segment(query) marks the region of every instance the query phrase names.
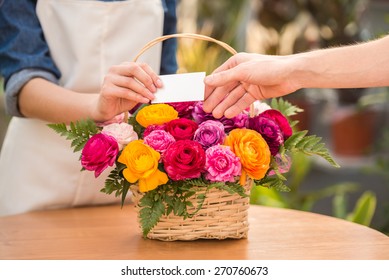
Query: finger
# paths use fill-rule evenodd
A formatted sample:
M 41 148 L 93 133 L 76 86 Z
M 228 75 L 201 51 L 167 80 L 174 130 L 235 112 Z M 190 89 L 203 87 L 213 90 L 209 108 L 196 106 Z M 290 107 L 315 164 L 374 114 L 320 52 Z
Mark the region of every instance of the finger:
M 204 79 L 205 84 L 211 87 L 215 87 L 222 86 L 229 83 L 241 81 L 239 73 L 237 70 L 238 65 L 236 68 L 229 69 L 219 72 L 214 73 L 208 76 Z
M 224 115 L 227 118 L 232 118 L 236 116 L 242 112 L 252 104 L 256 99 L 255 97 L 248 93 L 246 93 L 235 103 L 231 106 L 225 110 Z
M 240 84 L 236 83 L 231 83 L 221 87 L 214 88 L 212 92 L 210 93 L 206 92 L 205 95 L 205 99 L 203 105 L 203 107 L 204 111 L 208 113 L 212 112 L 219 103 L 226 98 L 227 95 L 236 88 Z
M 131 90 L 149 99 L 149 100 L 153 100 L 155 98 L 154 94 L 149 91 L 144 85 L 139 82 L 132 77 L 129 77 L 117 75 L 112 75 L 110 78 L 110 83 L 117 86 L 122 88 Z
M 241 97 L 245 95 L 246 91 L 246 89 L 242 86 L 244 85 L 240 85 L 236 87 L 222 100 L 222 101 L 218 103 L 216 107 L 213 109 L 212 113 L 215 118 L 221 118 L 224 114 L 227 109 L 235 104 Z
M 143 70 L 150 76 L 153 82 L 153 84 L 152 85 L 156 86 L 154 87 L 160 88 L 164 85 L 159 77 L 149 65 L 145 63 L 141 63 L 140 65 Z
M 114 66 L 112 71 L 120 75 L 129 77 L 133 77 L 146 87 L 150 92 L 155 93 L 156 91 L 156 86 L 154 85 L 154 81 L 152 77 L 151 78 L 151 74 L 156 80 L 159 79 L 157 75 L 150 69 L 152 68 L 148 68 L 147 64 L 142 63 L 126 62 L 118 66 Z
M 150 99 L 141 95 L 137 92 L 125 87 L 121 87 L 114 84 L 109 84 L 111 85 L 105 85 L 103 89 L 104 95 L 108 98 L 112 98 L 112 97 L 124 99 L 129 101 L 133 101 L 137 103 L 146 103 L 150 102 Z

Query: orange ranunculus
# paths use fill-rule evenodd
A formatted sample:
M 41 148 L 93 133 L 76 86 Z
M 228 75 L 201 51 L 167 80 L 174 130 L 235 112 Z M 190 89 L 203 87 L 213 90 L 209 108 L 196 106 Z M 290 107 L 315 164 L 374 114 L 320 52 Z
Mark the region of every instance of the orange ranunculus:
M 147 145 L 143 144 L 143 140 L 136 140 L 129 143 L 123 150 L 121 154 L 118 159 L 119 162 L 125 164 L 127 168 L 123 169 L 123 175 L 128 182 L 134 183 L 138 180 L 139 186 L 139 190 L 142 192 L 146 192 L 152 190 L 156 188 L 160 185 L 164 184 L 168 182 L 168 176 L 163 172 L 158 169 L 158 163 L 160 158 L 160 154 L 156 151 Z
M 271 157 L 270 149 L 268 145 L 261 135 L 257 132 L 253 130 L 249 129 L 233 129 L 225 139 L 225 145 L 230 146 L 232 150 L 240 159 L 243 169 L 247 174 L 250 178 L 259 180 L 263 178 L 266 174 L 269 168 Z
M 178 113 L 172 106 L 165 104 L 152 104 L 154 105 L 149 105 L 144 107 L 140 110 L 139 111 L 136 116 L 136 120 L 141 126 L 146 127 L 150 125 L 161 125 L 178 118 Z

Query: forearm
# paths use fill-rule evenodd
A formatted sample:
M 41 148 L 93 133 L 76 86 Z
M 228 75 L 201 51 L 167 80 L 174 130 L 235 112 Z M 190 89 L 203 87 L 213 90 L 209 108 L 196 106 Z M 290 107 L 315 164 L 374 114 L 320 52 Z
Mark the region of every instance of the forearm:
M 98 94 L 84 94 L 75 92 L 61 87 L 41 78 L 36 78 L 29 81 L 22 89 L 19 96 L 19 108 L 21 113 L 26 117 L 31 118 L 35 118 L 50 122 L 63 122 L 68 123 L 79 119 L 94 118 L 92 108 L 94 108 L 97 100 Z
M 329 49 L 325 49 L 294 55 L 292 59 L 295 66 L 291 67 L 297 69 L 293 73 L 294 77 L 291 80 L 296 80 L 300 88 L 354 88 L 389 86 L 389 36 L 384 38 L 366 43 L 350 46 Z

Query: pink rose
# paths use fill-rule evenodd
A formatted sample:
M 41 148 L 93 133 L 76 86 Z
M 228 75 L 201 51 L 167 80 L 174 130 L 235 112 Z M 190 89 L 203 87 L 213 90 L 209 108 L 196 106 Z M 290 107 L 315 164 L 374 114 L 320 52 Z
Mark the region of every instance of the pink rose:
M 111 136 L 100 133 L 94 135 L 88 140 L 83 149 L 81 155 L 81 163 L 83 167 L 87 170 L 91 171 L 95 171 L 95 177 L 97 177 L 109 166 L 113 166 L 119 151 L 119 147 L 117 142 L 115 138 Z
M 207 120 L 199 125 L 194 135 L 194 141 L 198 142 L 202 145 L 205 150 L 210 147 L 218 144 L 222 144 L 223 143 L 226 136 L 226 135 L 224 131 L 224 125 L 218 121 L 211 120 Z
M 134 140 L 138 140 L 138 136 L 136 132 L 134 130 L 132 125 L 122 122 L 124 123 L 113 123 L 103 127 L 102 132 L 103 134 L 108 135 L 114 137 L 117 141 L 119 145 L 119 147 L 120 151 L 123 147 L 123 146 Z
M 146 144 L 153 148 L 155 150 L 163 154 L 166 150 L 175 140 L 173 136 L 169 133 L 163 130 L 154 130 L 144 137 L 144 144 Z
M 171 134 L 176 140 L 192 140 L 195 132 L 198 128 L 198 124 L 192 120 L 183 118 L 179 118 L 181 119 L 176 119 L 171 121 L 166 124 L 166 126 L 165 130 Z
M 151 133 L 152 131 L 157 130 L 165 130 L 165 126 L 167 125 L 163 124 L 161 125 L 151 125 L 147 126 L 143 133 L 143 137 L 145 137 Z
M 183 180 L 193 178 L 199 178 L 204 170 L 205 160 L 205 153 L 201 145 L 195 141 L 189 140 L 179 140 L 179 141 L 172 143 L 166 151 L 163 158 L 163 162 L 165 170 L 170 178 L 175 181 L 179 180 Z
M 229 146 L 216 145 L 211 147 L 206 150 L 206 157 L 205 170 L 207 171 L 206 175 L 206 179 L 213 181 L 218 181 L 227 182 L 225 181 L 234 182 L 235 180 L 234 176 L 239 176 L 241 173 L 241 165 L 240 160 L 231 150 Z

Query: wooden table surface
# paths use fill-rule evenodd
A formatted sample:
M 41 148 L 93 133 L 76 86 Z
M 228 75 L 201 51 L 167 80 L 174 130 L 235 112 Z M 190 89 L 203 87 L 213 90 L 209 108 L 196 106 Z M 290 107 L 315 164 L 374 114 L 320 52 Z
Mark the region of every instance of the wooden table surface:
M 108 206 L 36 212 L 0 218 L 0 259 L 55 259 L 62 260 L 71 259 L 80 260 L 84 259 L 95 260 L 103 259 L 126 260 L 189 260 L 193 259 L 204 260 L 254 259 L 277 260 L 297 259 L 301 260 L 312 259 L 329 260 L 348 259 L 382 259 L 389 260 L 389 237 L 370 228 L 339 219 L 318 214 L 293 210 L 254 206 L 250 206 L 249 215 L 250 230 L 248 238 L 237 240 L 207 240 L 166 242 L 144 239 L 141 236 L 133 206 L 127 206 L 122 209 L 118 205 Z

